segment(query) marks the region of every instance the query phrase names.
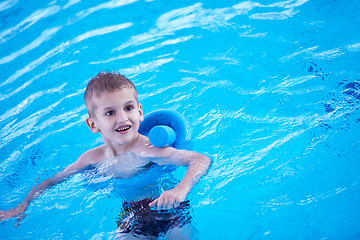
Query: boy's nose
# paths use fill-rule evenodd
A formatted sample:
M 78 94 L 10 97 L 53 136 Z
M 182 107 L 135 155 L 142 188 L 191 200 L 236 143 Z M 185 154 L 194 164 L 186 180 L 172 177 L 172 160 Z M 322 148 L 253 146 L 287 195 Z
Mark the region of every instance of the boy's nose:
M 117 122 L 126 122 L 127 120 L 127 114 L 125 112 L 121 111 L 119 113 L 118 111 L 117 118 Z

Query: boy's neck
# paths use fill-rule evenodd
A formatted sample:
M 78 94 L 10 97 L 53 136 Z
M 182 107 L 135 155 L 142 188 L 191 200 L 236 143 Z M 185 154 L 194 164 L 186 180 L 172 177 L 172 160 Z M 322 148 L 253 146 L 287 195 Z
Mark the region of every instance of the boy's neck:
M 132 141 L 126 144 L 116 145 L 110 144 L 109 142 L 105 142 L 105 156 L 108 157 L 114 157 L 124 153 L 130 152 L 134 152 L 134 150 L 138 147 L 135 147 L 139 144 L 137 144 L 140 137 L 140 135 L 138 132 L 135 137 L 132 140 Z

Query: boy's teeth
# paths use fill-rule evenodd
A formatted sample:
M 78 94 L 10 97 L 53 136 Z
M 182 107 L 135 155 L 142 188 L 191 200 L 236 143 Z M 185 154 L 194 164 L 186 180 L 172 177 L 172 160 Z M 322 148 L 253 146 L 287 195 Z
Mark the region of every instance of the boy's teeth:
M 116 131 L 124 131 L 129 129 L 131 127 L 129 126 L 125 126 L 127 127 L 122 127 L 117 129 Z

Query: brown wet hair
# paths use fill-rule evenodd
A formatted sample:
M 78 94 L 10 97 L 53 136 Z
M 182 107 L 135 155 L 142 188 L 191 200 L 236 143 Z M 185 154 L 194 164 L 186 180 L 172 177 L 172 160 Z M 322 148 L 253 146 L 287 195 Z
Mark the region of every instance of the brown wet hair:
M 104 71 L 106 72 L 101 72 L 90 80 L 88 84 L 85 92 L 84 99 L 89 116 L 92 117 L 94 116 L 94 112 L 96 108 L 96 104 L 92 100 L 96 97 L 100 97 L 104 93 L 109 93 L 120 90 L 126 88 L 131 88 L 135 90 L 135 97 L 138 102 L 137 92 L 135 85 L 127 78 L 119 73 L 114 71 L 110 72 L 111 71 Z

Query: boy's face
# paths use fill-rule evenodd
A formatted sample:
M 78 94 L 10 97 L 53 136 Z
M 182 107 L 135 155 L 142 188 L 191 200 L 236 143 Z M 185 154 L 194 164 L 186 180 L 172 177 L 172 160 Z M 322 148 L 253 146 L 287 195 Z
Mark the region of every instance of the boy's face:
M 141 104 L 138 103 L 135 90 L 132 88 L 123 88 L 123 89 L 114 91 L 109 93 L 104 93 L 99 97 L 94 97 L 92 101 L 96 107 L 93 116 L 86 119 L 88 125 L 93 133 L 100 132 L 105 142 L 114 146 L 117 145 L 125 145 L 130 143 L 135 140 L 138 135 L 138 131 L 140 122 L 143 121 L 143 113 Z

